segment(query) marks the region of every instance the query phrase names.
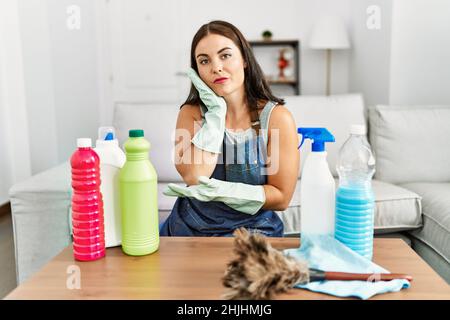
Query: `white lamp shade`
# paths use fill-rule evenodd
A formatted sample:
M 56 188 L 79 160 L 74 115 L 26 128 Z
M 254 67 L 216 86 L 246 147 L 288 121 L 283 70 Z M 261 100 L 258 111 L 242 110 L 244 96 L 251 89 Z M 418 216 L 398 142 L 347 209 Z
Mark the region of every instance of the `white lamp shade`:
M 311 35 L 310 42 L 310 47 L 314 49 L 345 49 L 350 47 L 350 44 L 344 22 L 341 18 L 337 16 L 327 15 L 322 15 L 319 19 L 314 25 Z

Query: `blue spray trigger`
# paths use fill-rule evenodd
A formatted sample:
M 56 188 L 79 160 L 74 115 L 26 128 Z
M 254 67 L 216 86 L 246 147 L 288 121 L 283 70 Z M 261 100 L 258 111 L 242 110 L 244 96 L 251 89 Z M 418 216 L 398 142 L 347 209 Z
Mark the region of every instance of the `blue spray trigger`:
M 298 128 L 298 133 L 302 135 L 302 140 L 300 146 L 297 148 L 300 148 L 304 142 L 305 139 L 310 139 L 313 141 L 312 146 L 312 152 L 321 152 L 325 150 L 325 142 L 335 142 L 334 136 L 325 128 Z
M 107 141 L 114 140 L 114 137 L 112 132 L 109 132 L 106 136 L 104 140 Z

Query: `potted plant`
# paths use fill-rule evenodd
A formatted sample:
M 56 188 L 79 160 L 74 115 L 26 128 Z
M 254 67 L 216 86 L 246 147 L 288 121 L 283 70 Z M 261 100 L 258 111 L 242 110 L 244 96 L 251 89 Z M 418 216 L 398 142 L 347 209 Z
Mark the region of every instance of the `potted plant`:
M 272 32 L 269 30 L 265 30 L 264 32 L 263 30 L 262 36 L 265 42 L 266 41 L 270 41 L 272 37 Z

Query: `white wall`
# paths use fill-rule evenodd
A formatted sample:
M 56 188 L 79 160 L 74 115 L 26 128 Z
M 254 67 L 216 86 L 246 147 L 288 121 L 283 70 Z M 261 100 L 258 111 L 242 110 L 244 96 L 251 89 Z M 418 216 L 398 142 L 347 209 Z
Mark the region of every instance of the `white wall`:
M 0 205 L 4 204 L 8 199 L 8 191 L 11 185 L 30 176 L 31 172 L 30 161 L 25 91 L 23 75 L 22 48 L 20 40 L 19 15 L 17 2 L 13 0 L 0 1 Z
M 393 4 L 393 8 L 390 77 L 391 82 L 390 93 L 390 104 L 450 104 L 450 0 L 395 0 Z
M 19 0 L 21 34 L 24 51 L 24 76 L 26 89 L 31 161 L 33 174 L 44 170 L 69 159 L 76 146 L 76 138 L 84 136 L 95 138 L 99 121 L 97 58 L 95 19 L 94 3 L 89 0 Z M 81 29 L 70 30 L 67 26 L 67 21 L 70 15 L 66 9 L 72 5 L 76 5 L 80 8 L 81 16 Z
M 109 30 L 101 30 L 102 23 L 98 26 L 99 40 L 105 46 L 101 51 L 100 66 L 103 86 L 100 98 L 101 102 L 101 121 L 106 124 L 112 120 L 114 102 L 155 102 L 164 101 L 178 104 L 184 101 L 189 91 L 190 83 L 189 78 L 175 77 L 174 74 L 185 72 L 190 64 L 190 47 L 193 36 L 201 25 L 216 19 L 226 20 L 237 26 L 248 40 L 259 40 L 263 30 L 270 29 L 274 35 L 274 39 L 299 39 L 301 43 L 300 69 L 302 94 L 323 94 L 325 89 L 325 50 L 310 50 L 308 42 L 313 23 L 324 13 L 331 13 L 341 16 L 348 27 L 351 21 L 349 6 L 349 0 L 330 0 L 306 1 L 284 0 L 277 3 L 267 0 L 249 0 L 245 1 L 231 0 L 224 5 L 205 0 L 166 0 L 163 7 L 156 2 L 141 0 L 132 2 L 124 0 L 110 0 L 104 5 L 97 3 L 98 15 L 99 20 L 104 20 Z M 338 50 L 333 52 L 332 77 L 332 93 L 348 93 L 348 78 L 349 50 Z M 289 86 L 278 87 L 273 91 L 280 96 L 295 94 Z M 160 58 L 163 53 L 166 58 Z
M 24 76 L 27 101 L 28 125 L 29 133 L 31 164 L 32 173 L 40 172 L 59 163 L 58 156 L 58 143 L 56 127 L 54 82 L 53 75 L 52 47 L 50 41 L 50 32 L 48 20 L 47 7 L 45 1 L 39 0 L 19 0 L 20 24 L 21 37 L 23 49 Z
M 99 122 L 98 86 L 95 19 L 94 4 L 92 0 L 47 0 L 50 34 L 52 68 L 54 83 L 54 97 L 58 151 L 58 158 L 60 162 L 68 160 L 76 147 L 76 139 L 80 137 L 96 137 Z M 67 8 L 74 4 L 80 7 L 81 17 L 81 30 L 70 30 L 66 24 L 68 16 L 66 12 Z
M 390 79 L 389 79 L 391 59 L 391 27 L 392 5 L 395 1 L 389 0 L 352 0 L 351 7 L 352 26 L 350 31 L 352 46 L 350 53 L 349 76 L 349 91 L 354 92 L 362 92 L 366 105 L 389 104 Z M 371 10 L 367 11 L 370 6 L 377 6 L 379 10 L 379 29 L 374 27 L 376 26 L 370 22 L 377 23 L 372 18 L 377 18 L 375 11 Z M 367 25 L 368 19 L 370 28 Z
M 113 105 L 101 92 L 109 91 L 104 88 L 99 88 L 99 76 L 98 43 L 103 42 L 108 43 L 107 39 L 97 39 L 108 35 L 98 31 L 97 17 L 106 13 L 99 13 L 95 11 L 106 8 L 88 0 L 19 0 L 20 23 L 24 53 L 24 75 L 29 119 L 29 131 L 32 174 L 42 171 L 68 159 L 73 151 L 76 138 L 82 136 L 95 137 L 100 120 L 111 119 Z M 260 39 L 261 32 L 268 28 L 273 31 L 275 38 L 297 38 L 301 40 L 301 80 L 302 94 L 322 94 L 325 86 L 325 52 L 309 49 L 307 43 L 313 22 L 325 11 L 340 15 L 349 26 L 351 22 L 348 0 L 338 0 L 303 1 L 288 0 L 282 1 L 282 5 L 268 0 L 259 1 L 253 0 L 245 1 L 231 0 L 224 6 L 213 5 L 207 0 L 178 1 L 177 9 L 184 18 L 179 24 L 180 40 L 180 47 L 176 48 L 184 67 L 188 68 L 190 43 L 195 32 L 202 24 L 214 19 L 225 19 L 238 26 L 248 39 Z M 332 93 L 348 92 L 348 79 L 349 51 L 339 52 L 333 52 Z M 71 5 L 78 5 L 81 11 L 81 30 L 69 30 L 66 25 L 68 14 L 66 10 Z M 109 70 L 105 70 L 105 74 L 100 75 L 104 79 L 109 77 Z M 189 83 L 187 80 L 183 92 L 188 92 Z M 100 118 L 99 113 L 108 115 Z M 166 29 L 162 25 L 161 33 Z M 162 44 L 158 47 L 163 50 Z
M 384 104 L 399 104 L 406 105 L 429 104 L 450 104 L 450 35 L 450 2 L 446 0 L 373 0 L 352 0 L 351 6 L 352 10 L 353 26 L 351 34 L 353 45 L 350 58 L 350 78 L 349 87 L 350 91 L 362 92 L 367 105 Z M 381 28 L 377 30 L 371 30 L 366 27 L 367 16 L 366 9 L 372 5 L 377 5 L 381 11 Z
M 182 48 L 181 53 L 185 61 L 185 65 L 189 65 L 190 43 L 195 33 L 201 25 L 215 19 L 222 19 L 230 22 L 237 26 L 248 40 L 259 40 L 263 30 L 270 29 L 273 33 L 275 39 L 300 39 L 301 43 L 300 69 L 302 94 L 323 94 L 325 89 L 325 52 L 321 50 L 311 50 L 308 45 L 309 36 L 313 24 L 320 15 L 326 12 L 340 15 L 348 27 L 351 22 L 349 6 L 349 0 L 318 0 L 314 1 L 304 0 L 286 0 L 275 2 L 271 0 L 249 0 L 245 1 L 235 0 L 228 0 L 224 6 L 212 5 L 212 1 L 204 0 L 189 0 L 180 2 L 180 8 L 183 12 L 182 16 L 190 18 L 182 21 L 181 30 Z M 332 93 L 343 93 L 348 91 L 348 75 L 349 51 L 333 51 L 332 88 Z

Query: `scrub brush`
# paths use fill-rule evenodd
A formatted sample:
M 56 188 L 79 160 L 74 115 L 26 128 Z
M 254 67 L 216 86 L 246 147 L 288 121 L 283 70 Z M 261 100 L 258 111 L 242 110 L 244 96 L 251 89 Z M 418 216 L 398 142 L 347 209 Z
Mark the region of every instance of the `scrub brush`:
M 406 279 L 412 282 L 412 277 L 404 274 L 362 274 L 335 272 L 328 272 L 315 269 L 309 269 L 306 262 L 299 261 L 292 257 L 286 256 L 280 251 L 273 248 L 267 241 L 263 235 L 256 233 L 249 233 L 245 228 L 239 228 L 234 233 L 234 253 L 238 256 L 228 263 L 222 282 L 226 289 L 222 297 L 225 299 L 271 299 L 275 294 L 284 293 L 298 284 L 305 284 L 312 281 L 335 280 L 387 281 L 395 279 Z

